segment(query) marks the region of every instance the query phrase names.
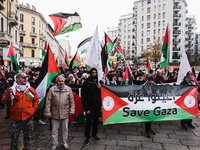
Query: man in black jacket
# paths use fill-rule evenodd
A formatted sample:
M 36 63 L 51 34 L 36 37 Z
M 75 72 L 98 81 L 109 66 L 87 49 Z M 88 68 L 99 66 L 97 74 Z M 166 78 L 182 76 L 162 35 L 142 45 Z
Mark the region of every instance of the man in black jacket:
M 85 134 L 86 138 L 85 143 L 87 145 L 89 144 L 90 138 L 90 134 L 92 122 L 93 119 L 93 123 L 92 138 L 93 138 L 97 141 L 98 140 L 100 140 L 97 136 L 98 131 L 99 117 L 101 106 L 102 105 L 101 101 L 101 97 L 100 84 L 98 84 L 97 71 L 97 69 L 93 68 L 91 68 L 90 71 L 90 76 L 83 84 L 81 93 L 82 103 L 84 109 L 86 113 L 86 117 Z

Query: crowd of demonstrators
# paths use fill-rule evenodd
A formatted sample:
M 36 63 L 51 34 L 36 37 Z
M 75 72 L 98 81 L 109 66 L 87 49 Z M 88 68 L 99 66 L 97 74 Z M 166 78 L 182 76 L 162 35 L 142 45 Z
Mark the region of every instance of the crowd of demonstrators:
M 64 75 L 57 76 L 52 82 L 51 87 L 46 100 L 46 108 L 40 109 L 34 106 L 34 111 L 32 111 L 30 116 L 21 121 L 29 120 L 23 125 L 30 124 L 30 117 L 34 117 L 38 124 L 46 124 L 42 119 L 46 117 L 51 118 L 52 126 L 52 141 L 53 145 L 52 150 L 59 144 L 57 140 L 58 136 L 57 132 L 59 127 L 58 123 L 62 123 L 63 141 L 63 145 L 66 150 L 68 147 L 66 140 L 67 140 L 68 130 L 66 124 L 68 120 L 69 113 L 73 114 L 73 111 L 68 112 L 67 116 L 63 115 L 65 117 L 55 117 L 57 112 L 50 108 L 50 101 L 55 102 L 58 100 L 52 95 L 60 93 L 66 94 L 68 92 L 71 94 L 69 89 L 71 88 L 76 94 L 79 91 L 73 89 L 81 89 L 81 93 L 82 103 L 86 114 L 85 137 L 85 144 L 89 144 L 90 139 L 91 135 L 95 140 L 99 140 L 99 137 L 97 135 L 98 132 L 99 116 L 101 108 L 101 97 L 100 84 L 98 84 L 97 74 L 97 70 L 93 68 L 87 71 L 85 66 L 76 66 L 71 70 L 63 68 L 60 68 L 60 73 Z M 179 69 L 169 70 L 169 68 L 162 69 L 160 65 L 158 65 L 155 70 L 149 70 L 148 73 L 140 68 L 129 67 L 130 77 L 133 81 L 130 85 L 138 85 L 149 86 L 157 84 L 166 84 L 171 83 L 175 84 L 177 80 Z M 38 79 L 40 72 L 40 68 L 38 67 L 36 68 L 30 65 L 30 66 L 21 67 L 23 68 L 18 72 L 24 74 L 17 77 L 17 73 L 13 71 L 8 72 L 8 68 L 4 67 L 3 72 L 7 80 L 11 86 L 16 86 L 16 82 L 21 87 L 25 84 L 30 83 L 29 87 L 36 89 L 38 83 Z M 5 118 L 9 118 L 12 120 L 13 111 L 13 107 L 10 102 L 9 94 L 12 90 L 7 89 L 6 85 L 0 75 L 0 88 L 2 89 L 0 92 L 0 96 L 4 103 L 0 102 L 0 106 L 3 110 L 6 102 L 7 109 Z M 122 81 L 125 73 L 125 67 L 118 67 L 104 75 L 104 80 L 103 84 L 112 85 L 123 85 Z M 196 76 L 198 81 L 200 81 L 200 73 L 195 75 L 194 67 L 191 72 L 188 73 L 181 84 L 194 85 L 194 81 L 193 76 L 191 76 L 192 73 Z M 151 122 L 145 122 L 145 134 L 148 138 L 156 133 L 151 129 Z M 192 124 L 192 120 L 181 120 L 181 127 L 186 130 L 189 128 L 195 128 Z M 67 105 L 59 106 L 55 105 L 55 107 L 62 107 L 59 109 L 64 109 L 69 107 L 72 98 L 67 99 L 70 103 L 65 104 Z M 27 82 L 21 85 L 18 81 L 20 77 L 20 79 L 26 78 Z M 24 143 L 29 143 L 30 135 L 24 135 L 27 139 L 29 141 Z M 91 133 L 91 126 L 93 126 L 92 133 Z M 12 122 L 11 127 L 15 124 Z M 29 144 L 25 145 L 29 148 Z M 22 92 L 20 88 L 19 93 Z M 46 116 L 44 116 L 44 109 Z M 17 145 L 10 145 L 14 147 Z M 54 92 L 55 87 L 57 89 Z M 3 92 L 5 96 L 3 98 Z M 16 138 L 11 140 L 17 140 Z M 37 99 L 36 93 L 35 98 Z M 6 95 L 6 99 L 4 98 Z M 63 124 L 65 127 L 64 129 Z

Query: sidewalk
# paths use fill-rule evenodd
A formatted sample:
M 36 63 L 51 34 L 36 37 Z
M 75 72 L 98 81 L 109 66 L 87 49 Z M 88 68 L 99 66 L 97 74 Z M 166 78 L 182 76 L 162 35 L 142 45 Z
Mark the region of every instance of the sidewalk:
M 84 144 L 85 137 L 84 136 L 84 124 L 73 124 L 73 126 L 69 125 L 69 139 L 68 137 L 69 145 L 69 150 L 152 150 L 157 149 L 164 150 L 162 149 L 179 150 L 200 150 L 200 119 L 192 120 L 196 128 L 192 130 L 190 129 L 186 131 L 180 128 L 180 121 L 170 121 L 156 122 L 152 122 L 152 129 L 157 133 L 149 139 L 144 136 L 144 123 L 121 124 L 115 125 L 110 125 L 104 126 L 100 124 L 98 137 L 99 136 L 101 140 L 97 142 L 91 140 L 90 145 L 86 146 Z M 31 150 L 49 150 L 51 145 L 51 132 L 47 129 L 49 129 L 49 122 L 47 122 L 47 125 L 35 125 L 32 140 Z M 4 119 L 5 115 L 5 109 L 0 109 L 0 150 L 8 150 L 9 148 L 10 140 L 8 132 L 9 123 L 9 119 Z M 58 149 L 62 150 L 61 143 L 61 136 L 59 136 L 59 141 L 60 141 Z M 20 137 L 20 143 L 22 143 L 22 134 Z

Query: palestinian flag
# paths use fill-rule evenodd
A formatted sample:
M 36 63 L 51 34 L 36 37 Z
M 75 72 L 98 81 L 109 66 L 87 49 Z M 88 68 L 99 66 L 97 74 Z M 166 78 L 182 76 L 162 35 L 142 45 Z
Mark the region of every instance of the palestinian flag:
M 63 68 L 66 68 L 67 65 L 64 63 L 62 65 Z
M 62 34 L 77 30 L 81 28 L 82 28 L 81 19 L 81 18 L 76 11 L 74 14 L 64 13 L 58 13 L 50 15 L 49 15 L 52 20 L 54 24 L 54 32 L 53 36 L 59 35 L 63 35 Z
M 167 27 L 164 39 L 163 44 L 161 51 L 162 52 L 161 59 L 161 63 L 160 63 L 162 67 L 166 68 L 165 67 L 167 66 L 168 62 L 169 57 L 168 59 L 169 52 L 168 47 L 169 49 L 169 28 L 167 25 Z
M 27 89 L 25 93 L 25 94 L 31 98 L 32 99 L 33 99 L 35 95 L 34 95 L 30 89 Z
M 81 54 L 86 53 L 90 42 L 92 38 L 93 37 L 89 37 L 87 38 L 80 43 L 77 48 L 79 52 L 80 50 Z
M 123 54 L 121 47 L 120 45 L 119 48 L 115 56 L 118 58 L 119 57 Z
M 129 69 L 129 67 L 127 67 L 125 73 L 123 77 L 122 83 L 124 83 L 124 85 L 132 85 L 133 82 L 131 76 Z
M 116 37 L 113 43 L 114 43 L 113 46 L 113 47 L 117 47 L 118 43 L 118 37 Z
M 148 57 L 147 58 L 147 68 L 148 72 L 147 70 L 148 74 L 151 69 L 150 63 Z
M 46 90 L 50 87 L 51 82 L 54 78 L 55 77 L 59 74 L 59 68 L 58 68 L 53 55 L 49 45 L 48 44 L 47 53 L 45 57 L 44 61 L 41 68 L 40 74 L 38 80 L 38 84 L 36 90 L 37 93 L 39 98 L 39 108 L 42 108 L 44 106 L 44 102 L 46 94 Z
M 78 52 L 76 52 L 73 58 L 70 63 L 69 68 L 70 70 L 76 66 L 76 65 L 80 64 L 80 62 L 78 56 Z
M 103 117 L 103 125 L 122 123 L 144 122 L 153 121 L 175 120 L 188 119 L 198 119 L 198 109 L 197 88 L 194 86 L 188 86 L 184 85 L 178 86 L 171 85 L 149 86 L 145 85 L 145 86 L 138 85 L 132 86 L 113 86 L 103 85 L 101 88 L 102 103 Z M 161 95 L 159 96 L 158 90 Z
M 8 50 L 8 55 L 7 55 L 15 65 L 16 66 L 16 70 L 18 73 L 19 69 L 19 64 L 18 64 L 16 56 L 14 51 L 13 44 L 14 43 L 10 42 L 9 51 Z
M 114 70 L 115 66 L 115 65 L 113 61 L 112 62 L 112 67 Z
M 84 111 L 82 104 L 81 97 L 74 92 L 72 92 L 73 94 L 75 105 L 75 113 L 72 115 L 70 115 L 69 122 L 71 123 L 77 119 L 75 118 L 78 118 Z
M 45 57 L 47 52 L 47 42 L 45 42 L 45 46 L 43 51 L 42 52 L 42 56 Z
M 113 44 L 113 43 L 106 33 L 105 34 L 105 41 L 107 54 L 109 55 L 110 51 L 112 50 Z
M 65 63 L 68 67 L 69 66 L 68 55 L 67 56 L 67 51 L 65 49 Z

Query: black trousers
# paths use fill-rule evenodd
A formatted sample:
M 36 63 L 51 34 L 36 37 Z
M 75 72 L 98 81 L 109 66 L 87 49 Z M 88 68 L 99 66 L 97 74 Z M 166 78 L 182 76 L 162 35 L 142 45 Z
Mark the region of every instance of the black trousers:
M 184 119 L 186 120 L 181 120 L 181 126 L 185 126 L 187 123 L 188 125 L 192 123 L 192 119 Z
M 151 129 L 151 122 L 145 122 L 145 130 L 148 131 Z
M 99 116 L 100 112 L 100 108 L 94 108 L 90 110 L 90 114 L 86 114 L 86 120 L 85 131 L 85 135 L 88 140 L 90 137 L 90 135 L 92 123 L 93 120 L 93 123 L 92 136 L 96 136 L 98 132 Z

